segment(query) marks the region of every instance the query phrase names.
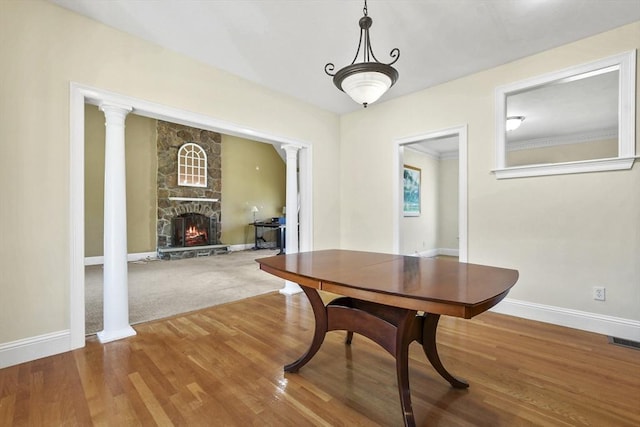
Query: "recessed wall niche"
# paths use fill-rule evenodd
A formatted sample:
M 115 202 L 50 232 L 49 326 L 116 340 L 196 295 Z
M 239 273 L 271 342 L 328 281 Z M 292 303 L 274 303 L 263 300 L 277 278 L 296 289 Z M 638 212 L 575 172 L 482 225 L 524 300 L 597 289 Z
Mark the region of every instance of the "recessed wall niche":
M 157 232 L 157 243 L 159 248 L 169 247 L 173 245 L 172 227 L 171 222 L 174 217 L 187 213 L 198 213 L 216 219 L 220 223 L 221 203 L 221 135 L 218 133 L 158 120 L 157 125 L 157 143 L 158 163 L 157 186 L 158 213 Z M 207 158 L 207 187 L 186 187 L 178 185 L 178 150 L 186 143 L 195 143 L 205 150 Z M 217 199 L 217 202 L 194 200 L 183 201 L 179 200 L 171 200 L 170 198 L 207 199 Z M 220 241 L 220 226 L 217 233 L 215 241 Z

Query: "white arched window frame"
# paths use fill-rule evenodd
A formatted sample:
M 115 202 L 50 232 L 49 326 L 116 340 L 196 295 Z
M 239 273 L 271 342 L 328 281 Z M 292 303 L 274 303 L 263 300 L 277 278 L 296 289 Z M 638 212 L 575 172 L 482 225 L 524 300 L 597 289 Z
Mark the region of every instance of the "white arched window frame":
M 199 187 L 207 187 L 207 155 L 203 148 L 194 143 L 186 143 L 180 147 L 178 154 L 178 185 L 182 186 Z

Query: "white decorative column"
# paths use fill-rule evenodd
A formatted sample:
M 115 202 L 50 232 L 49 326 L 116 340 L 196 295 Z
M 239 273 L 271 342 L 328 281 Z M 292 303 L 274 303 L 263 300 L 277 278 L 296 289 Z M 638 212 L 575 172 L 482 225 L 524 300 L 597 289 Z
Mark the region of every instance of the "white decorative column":
M 129 323 L 127 249 L 126 194 L 125 150 L 125 118 L 132 108 L 128 106 L 107 103 L 103 103 L 98 107 L 105 115 L 106 136 L 105 141 L 104 219 L 104 277 L 103 282 L 104 304 L 104 329 L 97 334 L 99 341 L 105 343 L 137 334 Z
M 298 166 L 297 157 L 300 146 L 292 145 L 283 145 L 281 148 L 285 150 L 286 154 L 286 225 L 285 252 L 288 254 L 298 252 L 299 217 L 298 216 L 298 174 L 297 170 Z M 285 287 L 279 290 L 280 293 L 290 295 L 303 291 L 298 284 L 290 281 L 285 281 Z

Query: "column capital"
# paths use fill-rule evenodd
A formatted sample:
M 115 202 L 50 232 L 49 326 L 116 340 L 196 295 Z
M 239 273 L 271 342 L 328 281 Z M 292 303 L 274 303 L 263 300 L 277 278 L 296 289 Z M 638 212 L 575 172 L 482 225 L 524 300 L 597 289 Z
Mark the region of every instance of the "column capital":
M 282 146 L 281 144 L 281 149 L 285 150 L 285 152 L 290 153 L 295 153 L 302 148 L 302 146 L 293 144 L 283 144 Z
M 105 117 L 108 119 L 112 119 L 116 120 L 120 119 L 124 120 L 128 113 L 130 113 L 133 109 L 133 107 L 127 105 L 108 102 L 103 102 L 99 104 L 99 110 L 105 113 Z

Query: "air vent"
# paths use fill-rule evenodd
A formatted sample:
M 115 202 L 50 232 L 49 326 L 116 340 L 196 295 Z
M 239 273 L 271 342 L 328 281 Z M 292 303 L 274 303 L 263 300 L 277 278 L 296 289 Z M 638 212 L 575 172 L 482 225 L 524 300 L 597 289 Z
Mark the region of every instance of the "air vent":
M 626 339 L 614 337 L 609 336 L 608 339 L 609 343 L 621 346 L 638 350 L 640 350 L 640 342 L 638 342 Z

